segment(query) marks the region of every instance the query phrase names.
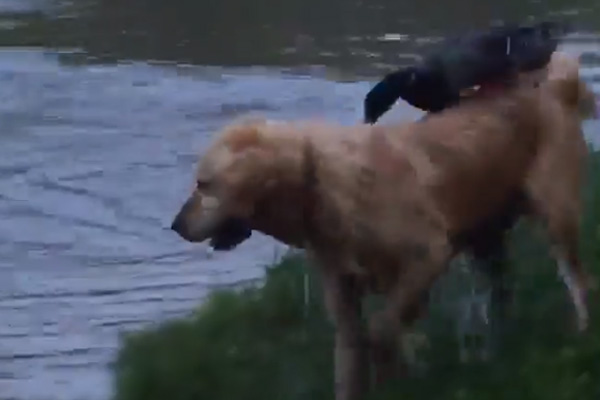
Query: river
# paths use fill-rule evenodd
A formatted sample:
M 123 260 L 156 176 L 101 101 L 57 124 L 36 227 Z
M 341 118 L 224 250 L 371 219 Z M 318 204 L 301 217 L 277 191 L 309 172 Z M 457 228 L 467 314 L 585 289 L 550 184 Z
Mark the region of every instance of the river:
M 381 10 L 387 1 L 378 1 L 377 13 L 361 23 L 359 6 L 347 10 L 350 21 L 334 21 L 331 7 L 318 11 L 305 31 L 292 24 L 273 27 L 282 35 L 265 43 L 259 34 L 247 38 L 232 51 L 227 51 L 217 24 L 238 25 L 243 32 L 255 32 L 264 25 L 259 15 L 250 27 L 233 20 L 214 21 L 204 51 L 192 50 L 197 25 L 172 34 L 190 38 L 182 51 L 170 42 L 172 25 L 158 27 L 146 19 L 160 12 L 149 7 L 147 15 L 133 17 L 116 13 L 117 1 L 105 0 L 94 7 L 91 20 L 60 18 L 57 26 L 47 20 L 56 17 L 57 9 L 41 1 L 0 0 L 0 33 L 0 146 L 0 400 L 106 400 L 111 394 L 110 364 L 118 345 L 119 334 L 190 313 L 212 289 L 261 278 L 264 268 L 283 252 L 285 247 L 257 233 L 234 252 L 212 253 L 205 245 L 188 245 L 167 228 L 192 184 L 195 160 L 215 131 L 237 115 L 253 112 L 275 118 L 323 117 L 350 124 L 360 119 L 363 98 L 382 68 L 418 51 L 419 43 L 462 25 L 460 13 L 454 10 L 446 21 L 438 11 L 428 22 L 436 29 L 414 28 L 414 22 L 426 18 L 423 10 L 409 6 L 403 17 L 411 38 L 405 41 L 403 32 L 385 29 L 392 23 Z M 600 43 L 589 26 L 597 10 L 582 6 L 579 13 L 571 1 L 564 15 L 574 15 L 589 34 L 574 37 L 564 44 L 564 50 L 587 53 L 582 73 L 600 91 Z M 384 119 L 414 118 L 421 113 L 400 103 Z M 600 124 L 587 122 L 584 129 L 590 141 L 600 144 Z M 122 30 L 123 23 L 145 33 L 138 44 Z M 93 3 L 83 0 L 61 5 L 60 13 Z M 474 14 L 473 19 L 489 20 L 494 8 Z M 114 28 L 92 26 L 103 18 L 116 23 Z M 270 10 L 270 21 L 283 19 L 284 13 Z M 139 6 L 140 0 L 123 1 L 123 8 Z M 102 17 L 104 2 L 114 14 Z M 203 23 L 217 17 L 197 14 Z M 255 11 L 272 3 L 262 0 Z M 242 32 L 231 37 L 241 41 Z M 78 32 L 71 21 L 79 21 Z M 547 9 L 558 9 L 553 2 Z

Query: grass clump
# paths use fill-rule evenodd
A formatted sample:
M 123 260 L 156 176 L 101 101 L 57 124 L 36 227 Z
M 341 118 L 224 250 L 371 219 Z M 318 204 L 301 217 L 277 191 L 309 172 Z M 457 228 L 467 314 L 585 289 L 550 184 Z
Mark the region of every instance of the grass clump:
M 265 285 L 260 288 L 251 288 L 240 291 L 229 290 L 215 291 L 191 318 L 166 323 L 154 329 L 141 332 L 127 338 L 120 353 L 117 364 L 117 399 L 202 399 L 237 400 L 326 398 L 327 393 L 323 393 L 332 372 L 329 348 L 332 344 L 331 328 L 327 322 L 320 301 L 314 298 L 305 305 L 304 284 L 304 265 L 300 256 L 286 258 L 276 266 L 268 269 Z M 317 297 L 317 289 L 309 291 L 311 297 Z
M 332 328 L 325 315 L 318 281 L 300 255 L 287 256 L 278 265 L 268 268 L 264 287 L 236 290 L 217 291 L 189 318 L 169 322 L 128 336 L 123 343 L 115 368 L 116 378 L 115 400 L 331 400 L 333 396 L 332 371 Z M 514 232 L 511 250 L 511 265 L 516 294 L 511 316 L 499 349 L 488 362 L 461 363 L 458 358 L 456 334 L 448 313 L 442 312 L 444 304 L 433 304 L 429 318 L 418 323 L 418 328 L 427 334 L 429 344 L 418 356 L 425 367 L 409 379 L 400 379 L 374 391 L 371 400 L 405 399 L 452 400 L 594 400 L 600 399 L 600 315 L 595 293 L 590 300 L 592 322 L 589 333 L 580 338 L 572 332 L 572 312 L 565 287 L 557 278 L 555 265 L 548 255 L 548 244 L 523 223 Z M 587 210 L 582 228 L 582 254 L 586 266 L 597 278 L 600 274 L 600 153 L 592 156 L 590 183 L 586 189 Z M 466 288 L 452 291 L 466 293 Z M 307 298 L 306 281 L 310 288 Z

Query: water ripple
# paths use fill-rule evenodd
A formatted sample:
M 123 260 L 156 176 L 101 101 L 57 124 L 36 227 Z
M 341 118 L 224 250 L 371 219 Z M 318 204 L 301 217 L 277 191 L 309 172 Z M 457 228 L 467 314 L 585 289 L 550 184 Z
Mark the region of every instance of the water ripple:
M 58 65 L 56 53 L 13 48 L 0 53 L 0 209 L 0 396 L 22 400 L 61 399 L 106 399 L 110 391 L 110 366 L 122 333 L 189 313 L 211 289 L 243 282 L 254 284 L 282 247 L 264 236 L 255 235 L 232 253 L 211 253 L 206 246 L 186 244 L 166 227 L 188 192 L 197 155 L 205 147 L 214 131 L 236 115 L 253 112 L 276 118 L 325 117 L 350 124 L 360 119 L 362 98 L 372 83 L 364 82 L 343 83 L 264 70 L 247 72 L 132 63 L 126 65 L 69 67 Z M 399 105 L 383 119 L 418 116 L 420 112 Z M 586 66 L 583 72 L 589 81 L 598 81 L 599 67 Z M 586 133 L 597 141 L 598 123 L 586 123 Z M 581 41 L 575 50 L 598 51 Z

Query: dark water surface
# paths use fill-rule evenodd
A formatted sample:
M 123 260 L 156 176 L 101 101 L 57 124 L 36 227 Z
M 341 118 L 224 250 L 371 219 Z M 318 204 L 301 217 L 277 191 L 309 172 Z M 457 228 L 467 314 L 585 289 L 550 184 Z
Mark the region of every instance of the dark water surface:
M 231 253 L 210 253 L 206 246 L 186 244 L 166 228 L 190 187 L 196 155 L 205 147 L 213 132 L 238 114 L 253 112 L 276 118 L 326 117 L 350 124 L 360 119 L 363 95 L 386 66 L 406 62 L 439 35 L 503 18 L 521 19 L 560 10 L 582 30 L 565 44 L 566 51 L 587 53 L 583 73 L 600 92 L 600 44 L 593 33 L 600 14 L 593 2 L 547 3 L 450 1 L 442 11 L 436 1 L 321 2 L 260 0 L 254 3 L 229 1 L 87 0 L 54 3 L 0 0 L 0 89 L 0 375 L 0 399 L 39 400 L 107 399 L 111 389 L 109 366 L 117 346 L 119 333 L 188 313 L 213 288 L 259 278 L 264 269 L 284 248 L 259 234 Z M 400 103 L 385 119 L 414 118 L 420 113 Z M 585 123 L 588 138 L 600 145 L 599 123 Z

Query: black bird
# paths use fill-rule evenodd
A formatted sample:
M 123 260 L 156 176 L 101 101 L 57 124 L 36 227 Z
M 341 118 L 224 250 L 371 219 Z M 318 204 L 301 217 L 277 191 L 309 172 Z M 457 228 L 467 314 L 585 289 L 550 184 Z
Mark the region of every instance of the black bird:
M 429 112 L 438 112 L 457 103 L 462 90 L 478 85 L 495 82 L 509 81 L 518 72 L 525 72 L 539 69 L 547 65 L 558 44 L 558 38 L 569 30 L 566 26 L 556 22 L 545 21 L 532 25 L 509 25 L 491 28 L 484 32 L 477 32 L 446 40 L 438 49 L 415 65 L 403 68 L 387 75 L 369 91 L 364 100 L 364 122 L 374 123 L 400 98 L 417 108 Z

